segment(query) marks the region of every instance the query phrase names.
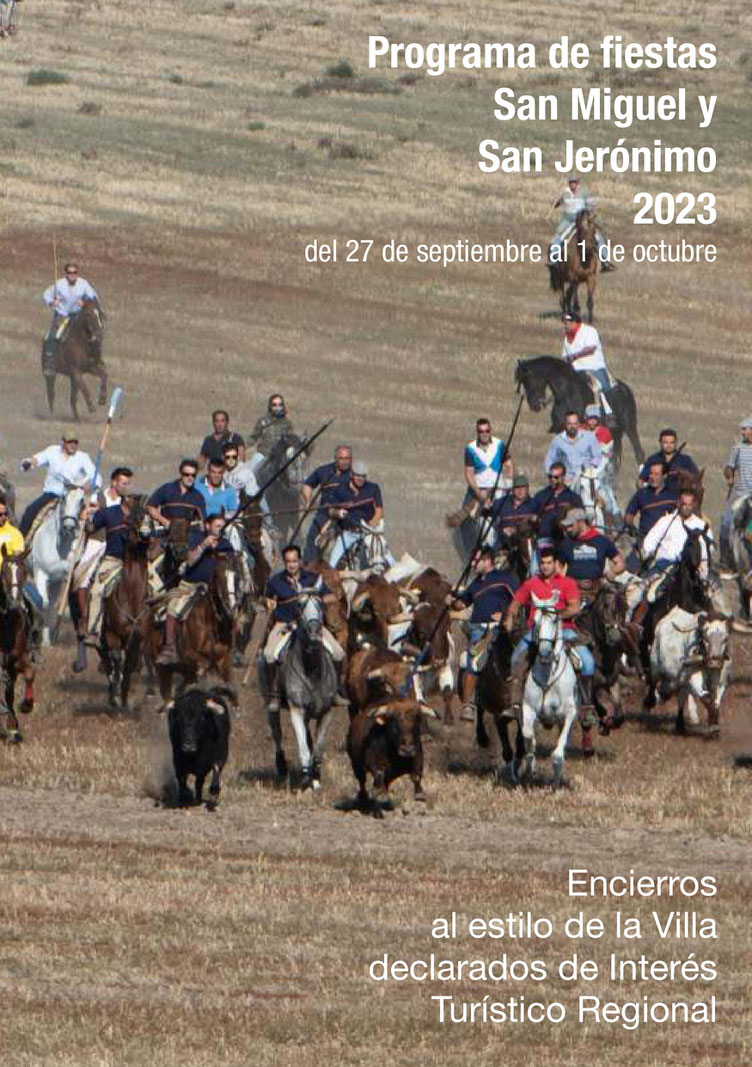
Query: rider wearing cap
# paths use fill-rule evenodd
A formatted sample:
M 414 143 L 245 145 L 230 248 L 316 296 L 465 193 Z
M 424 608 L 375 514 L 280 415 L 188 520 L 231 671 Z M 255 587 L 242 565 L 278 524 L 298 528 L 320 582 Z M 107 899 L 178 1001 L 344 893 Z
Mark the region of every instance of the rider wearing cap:
M 367 481 L 368 467 L 364 461 L 357 460 L 352 463 L 349 479 L 333 491 L 329 517 L 339 524 L 337 536 L 330 553 L 329 565 L 336 569 L 342 558 L 361 541 L 364 525 L 368 530 L 380 533 L 383 529 L 383 501 L 380 487 L 376 482 Z M 395 561 L 387 549 L 385 557 L 390 566 Z
M 584 509 L 574 508 L 560 521 L 566 535 L 558 546 L 557 559 L 566 566 L 566 575 L 576 581 L 583 600 L 592 601 L 595 592 L 606 573 L 607 565 L 610 565 L 610 576 L 614 577 L 624 571 L 625 566 L 621 553 L 613 542 L 589 524 Z
M 621 514 L 621 510 L 615 496 L 612 485 L 614 444 L 613 435 L 610 429 L 604 424 L 600 407 L 596 404 L 589 404 L 585 410 L 585 423 L 583 428 L 593 433 L 599 445 L 601 452 L 601 460 L 599 465 L 595 468 L 598 492 L 603 498 L 604 507 L 613 520 L 617 520 Z
M 18 527 L 24 535 L 28 534 L 35 518 L 44 505 L 49 502 L 63 497 L 69 485 L 74 484 L 93 489 L 95 482 L 95 469 L 93 461 L 87 453 L 79 450 L 78 433 L 72 429 L 63 431 L 61 444 L 51 446 L 21 461 L 21 467 L 24 472 L 39 466 L 48 468 L 42 494 L 28 505 Z M 96 485 L 100 482 L 99 476 L 96 476 Z
M 462 686 L 463 707 L 460 718 L 466 721 L 474 721 L 476 712 L 475 693 L 477 678 L 483 665 L 487 634 L 497 626 L 504 616 L 520 583 L 516 575 L 509 570 L 496 568 L 494 550 L 486 545 L 476 555 L 473 562 L 476 577 L 464 590 L 455 596 L 448 594 L 446 603 L 456 609 L 472 607 L 468 628 L 469 646 L 464 658 L 464 670 Z
M 528 525 L 537 519 L 537 508 L 529 494 L 529 479 L 523 473 L 519 473 L 514 476 L 511 489 L 502 497 L 496 499 L 490 509 L 490 518 L 492 526 L 497 532 L 500 538 L 513 535 L 520 527 Z
M 592 214 L 595 209 L 595 203 L 585 188 L 581 184 L 580 176 L 574 173 L 569 175 L 567 190 L 559 196 L 553 205 L 553 209 L 562 207 L 562 216 L 553 237 L 549 250 L 549 266 L 556 262 L 560 262 L 558 255 L 554 257 L 554 249 L 562 244 L 574 233 L 577 217 L 581 211 L 586 210 Z M 596 227 L 596 242 L 602 271 L 612 271 L 616 268 L 607 260 L 603 251 L 605 242 L 600 230 Z

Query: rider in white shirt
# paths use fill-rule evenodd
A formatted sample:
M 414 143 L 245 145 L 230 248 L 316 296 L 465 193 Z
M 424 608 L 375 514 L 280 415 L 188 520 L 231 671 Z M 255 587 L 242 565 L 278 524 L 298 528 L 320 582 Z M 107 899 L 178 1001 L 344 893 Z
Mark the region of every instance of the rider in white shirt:
M 643 541 L 642 548 L 643 558 L 650 561 L 651 567 L 654 571 L 666 570 L 670 565 L 680 560 L 690 531 L 698 530 L 704 533 L 700 540 L 702 559 L 699 573 L 703 579 L 708 579 L 710 556 L 710 548 L 713 542 L 712 532 L 706 522 L 695 513 L 696 496 L 693 490 L 680 492 L 677 509 L 659 518 L 648 532 Z
M 41 495 L 28 505 L 21 520 L 19 527 L 24 535 L 28 534 L 34 519 L 43 506 L 50 501 L 63 496 L 69 484 L 75 484 L 94 489 L 101 481 L 99 476 L 95 477 L 95 467 L 90 455 L 78 450 L 78 434 L 73 430 L 65 430 L 62 436 L 62 444 L 53 445 L 21 461 L 21 470 L 26 471 L 38 466 L 47 468 L 47 473 Z
M 78 274 L 78 267 L 75 262 L 65 263 L 64 276 L 54 282 L 43 294 L 44 303 L 53 310 L 52 324 L 45 338 L 44 353 L 46 360 L 52 362 L 55 341 L 62 337 L 66 329 L 70 316 L 81 309 L 84 299 L 99 300 L 98 295 L 89 282 Z
M 553 209 L 561 207 L 562 211 L 561 219 L 553 236 L 549 250 L 549 265 L 552 264 L 553 249 L 562 244 L 574 233 L 577 216 L 581 211 L 586 210 L 592 214 L 595 210 L 595 202 L 588 192 L 581 184 L 578 174 L 571 174 L 568 179 L 568 189 L 553 203 Z M 601 250 L 604 246 L 605 242 L 600 230 L 596 228 L 596 244 L 598 249 L 603 271 L 612 271 L 616 268 L 606 259 L 604 254 Z

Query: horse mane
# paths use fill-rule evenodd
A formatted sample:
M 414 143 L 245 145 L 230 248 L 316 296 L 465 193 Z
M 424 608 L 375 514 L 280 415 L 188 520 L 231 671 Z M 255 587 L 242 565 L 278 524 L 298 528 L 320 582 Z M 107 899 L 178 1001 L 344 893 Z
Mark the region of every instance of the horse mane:
M 515 379 L 518 385 L 522 382 L 523 375 L 530 373 L 536 374 L 540 377 L 558 376 L 566 378 L 576 383 L 577 372 L 571 366 L 558 356 L 548 355 L 543 355 L 522 360 L 518 360 L 517 365 Z

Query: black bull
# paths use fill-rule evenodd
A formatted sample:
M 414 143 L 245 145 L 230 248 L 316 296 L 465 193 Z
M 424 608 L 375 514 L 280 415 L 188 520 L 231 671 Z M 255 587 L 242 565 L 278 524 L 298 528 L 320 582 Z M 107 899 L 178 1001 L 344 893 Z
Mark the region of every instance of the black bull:
M 535 412 L 540 412 L 548 404 L 547 395 L 549 389 L 553 397 L 549 432 L 557 433 L 563 430 L 567 412 L 575 411 L 583 415 L 586 407 L 596 401 L 587 374 L 576 371 L 561 358 L 546 355 L 526 360 L 518 360 L 515 371 L 515 382 L 518 392 L 523 389 L 529 408 Z M 644 462 L 644 453 L 638 433 L 636 403 L 631 389 L 625 382 L 618 380 L 616 385 L 608 394 L 608 400 L 613 410 L 614 468 L 619 469 L 622 453 L 622 439 L 625 434 L 631 443 L 637 463 Z

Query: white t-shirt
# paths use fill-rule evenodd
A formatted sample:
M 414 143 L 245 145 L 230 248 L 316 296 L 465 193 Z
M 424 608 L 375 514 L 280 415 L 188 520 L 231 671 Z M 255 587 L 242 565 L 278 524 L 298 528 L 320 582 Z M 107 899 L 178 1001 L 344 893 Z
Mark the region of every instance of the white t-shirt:
M 55 310 L 58 314 L 66 316 L 80 309 L 83 299 L 98 299 L 95 291 L 88 281 L 81 277 L 77 277 L 75 282 L 72 286 L 64 276 L 57 281 L 45 291 L 43 298 L 46 305 L 52 307 L 56 298 L 58 302 Z
M 583 349 L 594 346 L 595 350 L 592 354 L 570 362 L 574 369 L 578 371 L 590 371 L 606 369 L 605 357 L 598 333 L 594 327 L 583 323 L 579 327 L 571 343 L 565 336 L 562 351 L 562 357 L 566 357 Z
M 657 548 L 656 561 L 665 561 L 676 562 L 680 560 L 688 536 L 687 530 L 705 530 L 707 524 L 698 515 L 692 515 L 684 520 L 674 511 L 663 516 L 655 522 L 644 539 L 642 547 L 644 557 L 652 556 Z M 703 565 L 707 566 L 707 547 L 703 539 L 701 546 Z M 708 529 L 706 535 L 712 543 L 712 532 Z

